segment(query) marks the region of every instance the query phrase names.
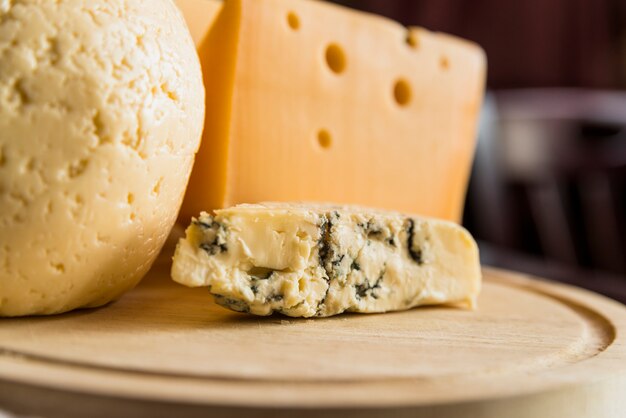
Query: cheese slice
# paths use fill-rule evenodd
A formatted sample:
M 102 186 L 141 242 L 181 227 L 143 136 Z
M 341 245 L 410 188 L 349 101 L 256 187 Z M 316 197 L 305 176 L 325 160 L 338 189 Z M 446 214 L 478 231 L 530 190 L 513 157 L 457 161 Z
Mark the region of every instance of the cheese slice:
M 221 208 L 244 202 L 273 201 L 328 201 L 377 207 L 455 220 L 460 218 L 475 142 L 476 121 L 483 94 L 485 63 L 483 51 L 472 43 L 422 29 L 408 29 L 390 20 L 323 2 L 307 0 L 227 0 L 199 49 L 207 92 L 207 110 L 203 140 L 192 175 L 181 214 L 185 221 L 202 210 Z
M 221 8 L 222 4 L 221 0 L 175 0 L 175 3 L 182 12 L 196 46 L 200 45 L 209 32 L 215 19 Z
M 331 316 L 345 311 L 371 313 L 406 309 L 421 305 L 442 304 L 457 304 L 474 307 L 480 289 L 481 277 L 477 246 L 468 231 L 451 222 L 404 215 L 392 212 L 373 211 L 355 207 L 270 203 L 238 206 L 216 211 L 214 216 L 204 213 L 188 227 L 185 238 L 178 243 L 172 268 L 172 277 L 176 282 L 192 287 L 207 286 L 217 303 L 232 310 L 266 316 L 276 311 L 294 317 Z

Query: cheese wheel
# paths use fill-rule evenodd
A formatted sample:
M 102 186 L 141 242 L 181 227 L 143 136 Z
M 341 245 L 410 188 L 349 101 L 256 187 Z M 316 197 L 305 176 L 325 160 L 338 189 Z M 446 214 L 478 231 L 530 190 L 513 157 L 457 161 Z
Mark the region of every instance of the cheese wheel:
M 179 11 L 171 0 L 72 0 L 60 2 L 43 1 L 0 1 L 0 316 L 59 313 L 80 307 L 100 306 L 115 299 L 138 282 L 154 261 L 177 215 L 200 138 L 204 115 L 204 92 L 200 67 L 190 33 Z

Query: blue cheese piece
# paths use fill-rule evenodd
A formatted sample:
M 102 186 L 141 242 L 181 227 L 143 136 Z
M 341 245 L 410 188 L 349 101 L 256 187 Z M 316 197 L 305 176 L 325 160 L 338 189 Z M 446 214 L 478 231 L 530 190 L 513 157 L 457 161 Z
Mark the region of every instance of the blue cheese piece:
M 477 246 L 469 233 L 458 225 L 450 222 L 354 207 L 303 204 L 265 203 L 267 204 L 241 205 L 216 211 L 214 217 L 204 212 L 191 223 L 177 247 L 172 268 L 172 277 L 176 282 L 193 287 L 207 287 L 217 303 L 232 310 L 260 315 L 269 315 L 276 312 L 295 317 L 324 317 L 346 312 L 372 313 L 406 309 L 421 305 L 448 304 L 474 307 L 480 289 L 481 277 Z

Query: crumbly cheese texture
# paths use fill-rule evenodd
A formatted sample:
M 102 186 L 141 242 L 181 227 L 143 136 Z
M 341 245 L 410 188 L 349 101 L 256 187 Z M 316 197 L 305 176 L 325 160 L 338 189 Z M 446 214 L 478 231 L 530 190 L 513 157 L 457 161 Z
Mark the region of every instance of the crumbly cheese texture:
M 266 316 L 276 312 L 295 317 L 326 317 L 347 311 L 369 313 L 408 309 L 419 305 L 452 304 L 474 307 L 480 290 L 481 276 L 477 246 L 467 230 L 451 222 L 353 207 L 270 203 L 240 206 L 216 211 L 215 216 L 204 213 L 192 222 L 177 247 L 172 268 L 172 277 L 177 282 L 191 287 L 207 286 L 218 304 L 236 311 Z
M 181 14 L 171 0 L 0 0 L 0 316 L 59 313 L 80 307 L 104 305 L 135 285 L 149 268 L 165 240 L 177 214 L 200 137 L 204 115 L 204 92 L 200 66 L 191 36 Z
M 224 2 L 216 17 L 212 12 L 198 13 L 199 7 L 214 10 L 219 6 L 210 0 L 196 0 L 197 8 L 185 8 L 190 26 L 201 33 L 198 48 L 207 92 L 207 112 L 202 142 L 181 212 L 181 219 L 186 223 L 201 211 L 217 209 L 243 203 L 266 201 L 324 201 L 384 208 L 456 221 L 460 220 L 475 145 L 477 116 L 481 106 L 486 67 L 484 53 L 476 44 L 451 36 L 416 28 L 410 29 L 388 19 L 338 6 L 329 2 L 308 0 L 229 0 Z

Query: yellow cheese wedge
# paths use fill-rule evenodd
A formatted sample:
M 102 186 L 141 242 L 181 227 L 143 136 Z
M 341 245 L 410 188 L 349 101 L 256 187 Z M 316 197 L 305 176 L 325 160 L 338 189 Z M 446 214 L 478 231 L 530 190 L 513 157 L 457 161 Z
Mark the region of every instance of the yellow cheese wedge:
M 474 148 L 476 121 L 483 94 L 485 71 L 485 55 L 478 46 L 462 40 L 417 28 L 409 30 L 390 20 L 326 3 L 308 0 L 227 0 L 207 37 L 200 43 L 199 50 L 207 93 L 205 131 L 181 214 L 185 221 L 199 212 L 245 202 L 272 201 L 328 201 L 346 204 L 358 204 L 459 221 Z
M 183 14 L 195 44 L 198 46 L 208 33 L 218 13 L 221 8 L 222 2 L 218 0 L 175 0 L 176 4 Z

